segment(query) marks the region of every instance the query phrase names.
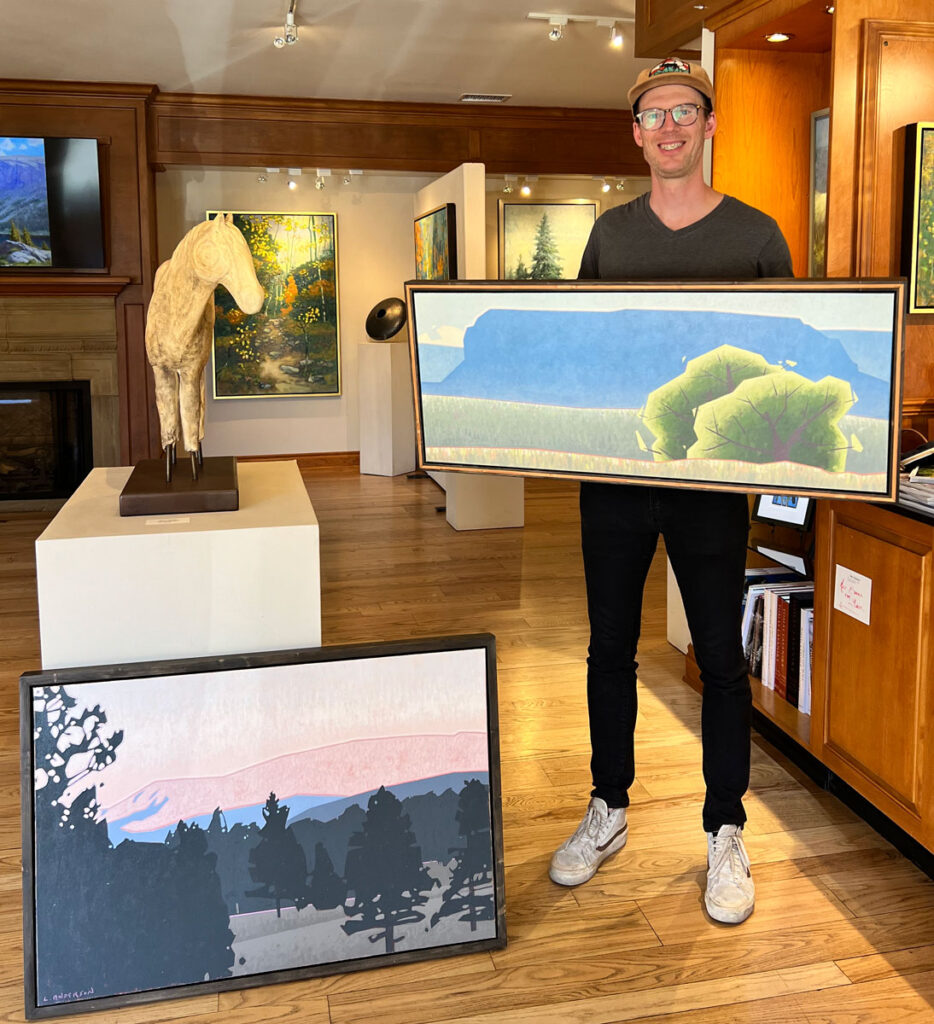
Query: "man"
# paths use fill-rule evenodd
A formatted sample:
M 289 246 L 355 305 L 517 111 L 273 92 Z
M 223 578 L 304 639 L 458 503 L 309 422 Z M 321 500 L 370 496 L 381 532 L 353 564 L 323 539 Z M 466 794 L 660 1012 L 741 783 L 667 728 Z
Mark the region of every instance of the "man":
M 644 582 L 661 532 L 679 586 L 704 687 L 702 710 L 703 771 L 707 790 L 702 819 L 709 846 L 705 905 L 712 919 L 739 924 L 754 910 L 754 888 L 741 831 L 746 819 L 742 799 L 749 782 L 751 695 L 740 635 L 741 606 L 748 527 L 747 497 L 743 494 L 662 487 L 584 482 L 581 487 L 582 542 L 591 632 L 587 677 L 593 787 L 587 813 L 574 835 L 554 853 L 549 874 L 556 883 L 575 886 L 590 879 L 602 861 L 626 844 L 628 791 L 634 779 L 634 731 L 637 711 L 636 662 Z M 580 265 L 579 279 L 644 280 L 735 280 L 793 276 L 787 244 L 772 218 L 708 187 L 703 180 L 703 147 L 716 130 L 713 87 L 701 66 L 670 58 L 639 75 L 628 96 L 635 118 L 632 131 L 650 169 L 651 192 L 606 213 L 596 222 Z

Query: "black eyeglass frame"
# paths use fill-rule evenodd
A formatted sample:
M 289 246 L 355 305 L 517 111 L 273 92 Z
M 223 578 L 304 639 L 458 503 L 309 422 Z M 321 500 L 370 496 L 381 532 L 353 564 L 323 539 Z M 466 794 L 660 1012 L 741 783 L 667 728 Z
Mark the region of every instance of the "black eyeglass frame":
M 651 107 L 639 112 L 634 115 L 641 128 L 646 131 L 653 131 L 661 129 L 664 125 L 668 114 L 671 114 L 673 123 L 683 127 L 688 127 L 696 123 L 701 111 L 705 111 L 705 117 L 709 115 L 712 111 L 703 104 L 687 103 L 680 103 L 671 108 L 659 108 Z M 662 116 L 661 123 L 652 129 L 643 124 L 643 117 L 650 112 L 661 112 Z M 685 107 L 692 107 L 695 111 L 694 119 L 687 122 L 679 121 L 675 116 L 674 111 Z

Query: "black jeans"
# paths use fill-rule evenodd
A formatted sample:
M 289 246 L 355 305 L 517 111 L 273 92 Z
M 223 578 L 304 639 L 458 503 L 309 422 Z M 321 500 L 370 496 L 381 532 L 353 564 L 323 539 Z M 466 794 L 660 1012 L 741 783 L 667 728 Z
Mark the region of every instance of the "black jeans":
M 628 790 L 635 778 L 634 733 L 637 713 L 636 662 L 644 583 L 661 533 L 680 590 L 704 689 L 702 705 L 703 768 L 706 787 L 703 821 L 705 831 L 716 831 L 722 824 L 743 824 L 746 818 L 741 799 L 749 786 L 751 695 L 741 638 L 741 607 L 749 521 L 746 495 L 618 484 L 582 483 L 580 496 L 582 540 L 591 633 L 588 662 L 587 685 L 592 757 L 593 794 L 612 807 L 629 806 Z

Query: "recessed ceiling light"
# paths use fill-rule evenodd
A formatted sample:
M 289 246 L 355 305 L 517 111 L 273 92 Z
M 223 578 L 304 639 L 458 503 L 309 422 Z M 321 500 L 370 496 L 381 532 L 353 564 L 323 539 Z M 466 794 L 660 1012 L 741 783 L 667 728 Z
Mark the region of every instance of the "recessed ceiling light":
M 765 36 L 766 41 L 773 43 L 783 43 L 789 41 L 794 38 L 794 35 L 790 33 L 778 32 L 773 32 Z

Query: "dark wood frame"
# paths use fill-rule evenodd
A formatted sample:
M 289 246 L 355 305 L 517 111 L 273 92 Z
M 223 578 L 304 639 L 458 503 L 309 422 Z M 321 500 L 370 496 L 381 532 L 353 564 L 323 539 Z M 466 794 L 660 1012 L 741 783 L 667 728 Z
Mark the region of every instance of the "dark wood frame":
M 23 847 L 23 904 L 25 1015 L 29 1020 L 144 1004 L 161 999 L 193 996 L 278 983 L 393 964 L 401 964 L 504 947 L 506 943 L 499 738 L 497 702 L 495 638 L 487 633 L 433 638 L 324 647 L 244 655 L 149 662 L 25 673 L 20 680 L 21 800 Z M 182 674 L 196 674 L 357 660 L 473 650 L 483 652 L 485 671 L 489 791 L 495 933 L 493 938 L 313 965 L 135 992 L 86 998 L 76 1001 L 37 1005 L 35 893 L 37 882 L 34 834 L 35 780 L 32 690 L 46 686 L 64 686 L 90 682 L 138 680 Z
M 859 498 L 891 503 L 896 500 L 898 459 L 899 417 L 902 385 L 905 305 L 905 282 L 901 280 L 845 280 L 764 279 L 744 282 L 646 282 L 632 283 L 601 281 L 512 281 L 406 282 L 415 405 L 418 466 L 424 470 L 457 471 L 511 476 L 552 477 L 700 489 L 783 494 L 789 492 L 816 497 Z M 492 462 L 470 463 L 429 459 L 426 450 L 423 399 L 420 377 L 418 346 L 419 332 L 416 297 L 420 292 L 441 291 L 452 292 L 534 292 L 559 294 L 580 292 L 653 293 L 661 300 L 666 292 L 681 297 L 690 292 L 728 293 L 759 292 L 788 293 L 891 293 L 893 300 L 892 344 L 885 492 L 805 486 L 797 480 L 774 485 L 752 478 L 729 482 L 702 477 L 676 478 L 671 476 L 629 475 L 608 470 L 554 469 Z
M 446 256 L 448 272 L 446 280 L 457 279 L 457 241 L 456 218 L 456 203 L 446 203 L 416 217 L 414 221 L 414 237 L 417 253 L 417 241 L 420 223 L 436 217 L 444 211 L 445 217 L 446 235 L 445 240 Z M 421 281 L 435 278 L 418 278 L 418 266 L 416 261 L 416 277 Z
M 903 206 L 901 270 L 908 280 L 908 312 L 912 314 L 934 314 L 934 298 L 929 304 L 921 305 L 918 300 L 919 254 L 919 242 L 921 227 L 922 177 L 922 160 L 925 144 L 934 147 L 934 122 L 919 122 L 905 127 L 905 157 Z

